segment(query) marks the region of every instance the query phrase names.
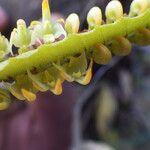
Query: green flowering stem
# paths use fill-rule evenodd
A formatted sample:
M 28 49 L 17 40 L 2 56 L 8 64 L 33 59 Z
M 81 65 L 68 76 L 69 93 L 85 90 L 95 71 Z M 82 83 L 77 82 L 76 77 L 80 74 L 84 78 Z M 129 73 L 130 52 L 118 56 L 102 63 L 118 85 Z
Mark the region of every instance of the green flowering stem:
M 0 79 L 1 81 L 6 79 L 9 77 L 13 77 L 20 74 L 24 73 L 28 70 L 32 70 L 34 68 L 40 69 L 45 67 L 49 64 L 58 60 L 66 57 L 76 55 L 74 54 L 80 53 L 84 50 L 89 51 L 92 46 L 97 43 L 103 43 L 110 39 L 114 37 L 127 35 L 132 32 L 135 31 L 140 28 L 145 27 L 150 25 L 150 10 L 146 10 L 143 14 L 134 18 L 124 17 L 112 24 L 100 25 L 102 26 L 97 26 L 92 30 L 84 33 L 74 34 L 69 34 L 67 38 L 61 41 L 55 43 L 49 44 L 45 44 L 39 47 L 38 49 L 21 54 L 18 56 L 10 58 L 9 59 L 5 61 L 0 63 Z

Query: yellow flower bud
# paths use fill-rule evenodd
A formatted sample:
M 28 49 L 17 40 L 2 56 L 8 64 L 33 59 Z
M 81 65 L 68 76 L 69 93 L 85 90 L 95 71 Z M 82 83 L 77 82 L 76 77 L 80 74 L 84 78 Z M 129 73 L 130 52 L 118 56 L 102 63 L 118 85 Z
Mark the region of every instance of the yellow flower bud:
M 62 94 L 62 81 L 59 79 L 57 79 L 54 89 L 52 91 L 55 95 L 59 95 Z
M 97 44 L 92 48 L 94 48 L 92 56 L 95 62 L 95 63 L 100 64 L 108 64 L 111 60 L 112 59 L 112 55 L 110 51 L 105 45 L 101 44 Z
M 35 101 L 36 99 L 36 95 L 33 93 L 23 88 L 22 87 L 21 91 L 24 97 L 29 101 Z
M 116 37 L 113 39 L 111 41 L 107 46 L 114 55 L 122 56 L 126 56 L 127 55 L 131 52 L 132 48 L 132 45 L 129 40 L 124 37 L 119 36 L 117 37 Z
M 85 74 L 85 76 L 81 77 L 81 78 L 76 80 L 77 82 L 83 85 L 85 85 L 89 84 L 90 80 L 91 82 L 92 74 L 93 62 L 93 58 L 92 60 L 91 58 L 89 66 Z
M 90 29 L 91 28 L 92 28 L 96 25 L 101 25 L 102 21 L 102 13 L 100 8 L 98 7 L 95 7 L 91 8 L 91 9 L 88 14 L 87 17 L 87 21 Z
M 5 55 L 9 50 L 9 43 L 7 39 L 3 36 L 0 34 L 0 61 L 3 60 L 3 59 Z
M 148 0 L 134 0 L 131 4 L 130 8 L 130 12 L 129 15 L 132 16 L 136 16 L 142 13 L 147 9 L 148 9 L 149 5 L 149 4 Z
M 68 33 L 77 33 L 79 30 L 80 23 L 78 15 L 74 13 L 73 13 L 71 14 L 70 14 L 66 20 L 65 24 L 65 28 Z
M 107 6 L 106 7 L 105 13 L 107 20 L 108 23 L 111 23 L 123 17 L 123 9 L 122 5 L 118 0 L 114 0 L 114 1 L 109 2 Z
M 21 19 L 20 18 L 17 22 L 17 28 L 15 28 L 11 34 L 10 41 L 10 43 L 15 45 L 16 47 L 20 47 L 29 45 L 31 40 L 31 36 L 29 30 L 27 29 L 25 21 Z

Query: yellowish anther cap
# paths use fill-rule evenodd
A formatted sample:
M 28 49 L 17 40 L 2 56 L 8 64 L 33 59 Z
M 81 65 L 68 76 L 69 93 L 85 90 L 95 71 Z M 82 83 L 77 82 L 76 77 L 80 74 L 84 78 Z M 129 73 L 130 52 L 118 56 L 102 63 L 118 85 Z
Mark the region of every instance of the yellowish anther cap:
M 62 92 L 62 81 L 59 79 L 57 79 L 55 87 L 53 92 L 54 92 L 55 95 L 60 95 Z
M 131 3 L 130 10 L 130 14 L 128 15 L 132 16 L 136 16 L 142 13 L 143 13 L 147 8 L 148 10 L 149 4 L 148 0 L 135 0 Z
M 118 0 L 114 0 L 114 1 L 109 2 L 107 6 L 106 7 L 105 13 L 107 20 L 108 23 L 111 23 L 123 17 L 123 9 L 122 5 Z
M 92 74 L 93 60 L 91 59 L 89 66 L 86 72 L 86 74 L 83 80 L 78 80 L 79 83 L 83 85 L 85 85 L 89 84 L 90 80 L 91 82 Z
M 36 95 L 33 93 L 27 90 L 22 88 L 21 91 L 24 97 L 29 101 L 35 101 L 36 99 Z
M 90 29 L 91 28 L 92 28 L 97 25 L 101 25 L 102 21 L 102 13 L 100 8 L 98 7 L 93 7 L 93 9 L 92 7 L 88 13 L 87 17 L 87 21 Z
M 49 21 L 51 17 L 50 9 L 49 5 L 49 1 L 47 0 L 43 0 L 42 5 L 42 17 L 43 21 L 49 20 L 47 21 Z
M 73 13 L 69 15 L 66 20 L 65 24 L 65 28 L 68 33 L 77 33 L 79 30 L 80 23 L 78 15 L 74 13 Z

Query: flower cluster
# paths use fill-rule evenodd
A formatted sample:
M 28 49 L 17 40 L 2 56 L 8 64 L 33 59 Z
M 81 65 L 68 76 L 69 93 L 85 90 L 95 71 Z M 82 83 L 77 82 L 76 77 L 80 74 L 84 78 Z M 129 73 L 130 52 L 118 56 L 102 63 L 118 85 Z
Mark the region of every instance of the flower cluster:
M 34 101 L 36 98 L 36 93 L 39 91 L 44 92 L 48 90 L 59 96 L 62 92 L 62 84 L 66 79 L 69 83 L 75 81 L 81 84 L 85 85 L 89 83 L 91 79 L 93 62 L 100 64 L 105 64 L 109 63 L 113 55 L 125 56 L 131 52 L 132 42 L 141 45 L 150 45 L 150 10 L 149 12 L 150 4 L 150 0 L 134 0 L 131 5 L 129 15 L 123 13 L 123 9 L 121 3 L 117 0 L 110 1 L 105 10 L 106 20 L 106 24 L 102 19 L 102 13 L 100 8 L 96 6 L 92 8 L 87 15 L 88 29 L 85 33 L 79 33 L 80 23 L 79 16 L 74 13 L 69 15 L 65 21 L 63 19 L 52 22 L 51 19 L 51 15 L 49 7 L 48 0 L 43 0 L 42 7 L 42 21 L 32 21 L 28 28 L 24 20 L 20 19 L 17 22 L 17 27 L 12 31 L 9 42 L 4 36 L 0 35 L 0 79 L 2 82 L 3 88 L 0 89 L 0 109 L 4 109 L 8 107 L 10 102 L 10 97 L 7 91 L 8 91 L 19 100 L 23 100 Z M 17 54 L 13 49 L 14 46 L 18 49 Z M 136 23 L 131 26 L 132 22 Z

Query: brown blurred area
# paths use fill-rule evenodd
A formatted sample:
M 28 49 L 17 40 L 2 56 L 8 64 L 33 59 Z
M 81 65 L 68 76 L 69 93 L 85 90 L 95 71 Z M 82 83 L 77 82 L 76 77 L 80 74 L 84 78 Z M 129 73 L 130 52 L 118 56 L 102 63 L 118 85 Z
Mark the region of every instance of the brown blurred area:
M 69 85 L 65 85 L 64 91 L 61 96 L 55 96 L 49 92 L 43 93 L 39 93 L 36 102 L 25 104 L 25 106 L 18 105 L 0 113 L 0 150 L 61 150 L 59 149 L 65 150 L 69 149 L 71 141 L 71 132 L 72 112 L 74 103 L 76 98 L 75 97 L 73 88 Z

